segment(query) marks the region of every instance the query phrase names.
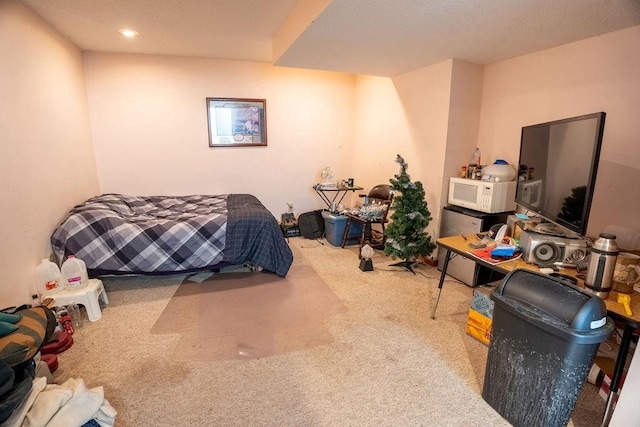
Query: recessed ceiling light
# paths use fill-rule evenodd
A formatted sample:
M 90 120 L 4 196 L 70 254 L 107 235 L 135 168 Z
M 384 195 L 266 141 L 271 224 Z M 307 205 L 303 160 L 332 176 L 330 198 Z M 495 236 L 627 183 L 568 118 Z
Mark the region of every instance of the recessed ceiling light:
M 140 34 L 136 31 L 131 29 L 119 29 L 118 32 L 124 36 L 129 38 L 133 38 L 139 35 Z

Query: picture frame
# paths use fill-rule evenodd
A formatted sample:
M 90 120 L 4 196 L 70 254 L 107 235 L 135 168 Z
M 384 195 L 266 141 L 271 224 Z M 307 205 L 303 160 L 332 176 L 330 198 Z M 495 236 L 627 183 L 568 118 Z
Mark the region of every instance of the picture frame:
M 209 147 L 230 147 L 267 146 L 266 105 L 266 99 L 224 98 L 206 98 L 209 141 Z

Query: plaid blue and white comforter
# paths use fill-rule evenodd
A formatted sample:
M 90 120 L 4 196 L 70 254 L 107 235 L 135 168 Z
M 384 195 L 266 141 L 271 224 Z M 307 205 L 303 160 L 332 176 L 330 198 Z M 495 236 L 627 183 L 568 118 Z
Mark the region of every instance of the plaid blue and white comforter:
M 112 274 L 152 274 L 194 271 L 231 265 L 253 264 L 285 277 L 294 258 L 273 215 L 253 196 L 246 194 L 237 194 L 210 196 L 200 195 L 176 197 L 158 196 L 143 197 L 114 194 L 104 194 L 90 199 L 73 209 L 52 235 L 51 240 L 54 253 L 59 262 L 71 253 L 84 261 L 91 275 Z

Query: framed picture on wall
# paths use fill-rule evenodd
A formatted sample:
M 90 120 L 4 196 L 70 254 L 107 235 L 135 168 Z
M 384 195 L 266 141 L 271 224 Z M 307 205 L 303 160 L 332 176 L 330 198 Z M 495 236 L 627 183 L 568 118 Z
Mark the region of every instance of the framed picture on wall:
M 206 98 L 209 140 L 209 147 L 259 146 L 267 146 L 266 105 L 266 99 L 220 98 Z

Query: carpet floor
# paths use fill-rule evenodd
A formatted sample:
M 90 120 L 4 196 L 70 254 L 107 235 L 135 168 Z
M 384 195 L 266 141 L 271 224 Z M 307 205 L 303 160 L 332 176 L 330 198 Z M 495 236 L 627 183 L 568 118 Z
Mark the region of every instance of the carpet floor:
M 217 274 L 201 282 L 183 281 L 150 332 L 159 334 L 180 333 L 182 337 L 179 346 L 174 350 L 173 359 L 208 361 L 240 358 L 255 359 L 302 350 L 332 342 L 333 338 L 325 323 L 325 317 L 346 311 L 346 307 L 310 266 L 298 265 L 292 267 L 285 279 L 271 274 L 244 272 Z
M 466 425 L 509 426 L 481 397 L 488 347 L 466 334 L 465 327 L 473 290 L 453 279 L 446 280 L 435 319 L 429 317 L 440 273 L 433 266 L 417 265 L 415 275 L 403 269 L 388 266 L 394 261 L 377 252 L 373 259 L 374 271 L 360 271 L 357 247 L 335 248 L 326 242 L 294 238 L 289 241 L 294 253 L 294 264 L 286 280 L 268 274 L 239 272 L 218 274 L 197 283 L 185 275 L 108 277 L 102 278 L 110 301 L 99 321 L 85 323 L 74 335 L 74 345 L 59 356 L 59 367 L 53 376 L 59 383 L 69 378 L 83 378 L 89 387 L 104 386 L 106 399 L 119 411 L 116 426 L 248 425 L 253 426 L 404 426 L 411 425 L 450 426 Z M 596 387 L 586 383 L 571 418 L 570 426 L 598 426 L 605 407 Z

